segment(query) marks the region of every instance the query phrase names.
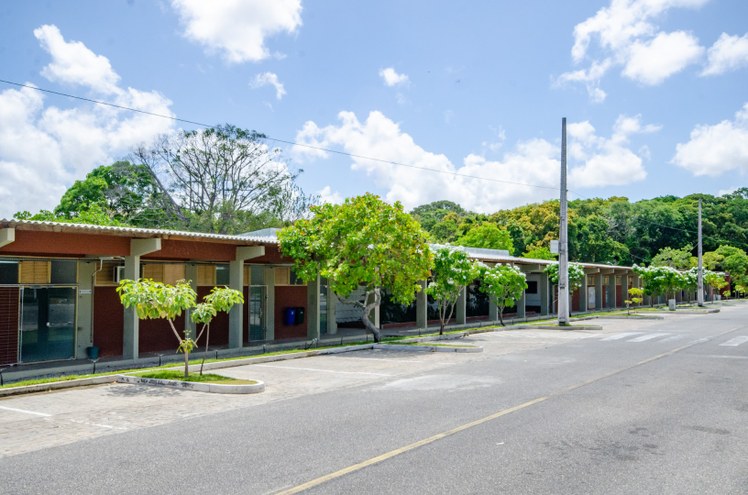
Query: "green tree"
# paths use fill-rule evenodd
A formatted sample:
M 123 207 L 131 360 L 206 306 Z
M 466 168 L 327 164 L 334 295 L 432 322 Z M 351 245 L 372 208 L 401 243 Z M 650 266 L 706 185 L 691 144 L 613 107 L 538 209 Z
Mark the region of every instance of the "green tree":
M 148 279 L 141 279 L 137 281 L 126 279 L 121 281 L 116 290 L 123 305 L 127 308 L 134 308 L 139 319 L 166 319 L 179 344 L 177 351 L 184 353 L 184 375 L 186 379 L 189 375 L 189 354 L 195 346 L 195 341 L 191 338 L 189 329 L 183 329 L 184 336 L 180 336 L 173 321 L 185 311 L 195 306 L 196 302 L 196 294 L 187 282 L 182 281 L 173 286 Z
M 196 344 L 204 332 L 206 333 L 205 352 L 208 353 L 210 330 L 210 324 L 219 311 L 228 313 L 235 304 L 244 304 L 244 298 L 242 292 L 226 287 L 214 287 L 209 294 L 205 296 L 203 302 L 197 304 L 190 313 L 191 322 L 204 325 L 195 340 Z M 201 364 L 200 371 L 200 375 L 202 375 L 205 358 L 204 354 Z
M 508 231 L 504 229 L 500 229 L 495 223 L 485 222 L 474 226 L 468 230 L 465 234 L 458 238 L 455 244 L 462 246 L 493 249 L 507 250 L 511 256 L 514 250 L 511 237 Z
M 636 287 L 631 287 L 633 288 L 628 289 L 628 299 L 624 301 L 626 305 L 627 309 L 627 313 L 630 314 L 630 307 L 633 303 L 633 305 L 637 306 L 643 302 L 643 298 L 644 290 Z
M 467 254 L 464 250 L 448 247 L 443 247 L 434 252 L 434 267 L 431 273 L 431 279 L 427 287 L 426 291 L 437 303 L 440 322 L 440 330 L 438 334 L 442 335 L 446 324 L 451 319 L 455 304 L 460 295 L 465 289 L 478 275 L 478 271 L 474 262 L 470 260 Z
M 551 253 L 550 248 L 546 246 L 538 247 L 531 248 L 526 251 L 522 255 L 522 257 L 527 258 L 534 259 L 551 260 L 555 260 L 558 258 L 558 254 Z
M 296 183 L 300 171 L 294 173 L 282 162 L 279 149 L 267 146 L 265 135 L 226 124 L 206 129 L 182 132 L 174 136 L 164 137 L 157 145 L 137 150 L 135 157 L 162 179 L 186 218 L 190 230 L 228 234 L 244 232 L 256 226 L 256 219 L 275 219 L 275 225 L 294 220 L 306 214 L 309 206 L 318 198 L 306 196 Z
M 148 279 L 141 279 L 137 281 L 126 279 L 121 281 L 116 290 L 123 305 L 127 308 L 134 308 L 139 319 L 166 319 L 179 344 L 176 351 L 184 353 L 184 377 L 189 378 L 189 354 L 196 346 L 200 336 L 216 314 L 222 311 L 228 312 L 234 304 L 243 303 L 243 296 L 241 292 L 227 288 L 214 288 L 201 304 L 196 304 L 197 295 L 188 282 L 184 281 L 178 282 L 174 285 L 166 284 Z M 203 329 L 196 339 L 190 338 L 190 329 L 183 329 L 183 337 L 176 328 L 174 321 L 182 312 L 195 308 L 191 316 L 192 321 L 203 324 Z M 206 352 L 208 342 L 206 337 Z
M 569 289 L 568 293 L 569 297 L 569 308 L 571 308 L 571 298 L 574 290 L 582 286 L 585 274 L 584 269 L 581 264 L 572 262 L 568 263 L 568 279 Z M 546 266 L 544 271 L 548 276 L 551 283 L 558 286 L 559 280 L 559 263 L 557 262 Z
M 368 193 L 362 196 L 347 199 L 342 205 L 327 204 L 311 207 L 313 217 L 296 221 L 294 225 L 282 229 L 278 235 L 282 253 L 294 260 L 294 269 L 300 279 L 307 282 L 315 280 L 319 276 L 327 279 L 330 287 L 340 298 L 347 299 L 359 286 L 365 289 L 363 298 L 351 302 L 363 310 L 362 321 L 367 330 L 373 334 L 375 341 L 380 342 L 380 330 L 370 321 L 370 312 L 380 304 L 380 289 L 385 289 L 394 301 L 403 304 L 411 303 L 420 287 L 419 282 L 428 278 L 433 258 L 427 242 L 427 234 L 411 216 L 404 212 L 400 202 L 390 206 L 375 195 Z
M 651 265 L 656 266 L 668 266 L 680 270 L 686 270 L 694 266 L 694 260 L 691 254 L 693 247 L 688 245 L 680 249 L 676 249 L 669 247 L 662 248 L 652 259 Z
M 488 295 L 491 302 L 497 306 L 499 319 L 501 326 L 504 326 L 503 317 L 504 308 L 514 306 L 521 297 L 528 286 L 526 282 L 526 275 L 516 266 L 498 264 L 492 267 L 486 267 L 482 269 L 480 275 L 481 283 L 480 290 Z

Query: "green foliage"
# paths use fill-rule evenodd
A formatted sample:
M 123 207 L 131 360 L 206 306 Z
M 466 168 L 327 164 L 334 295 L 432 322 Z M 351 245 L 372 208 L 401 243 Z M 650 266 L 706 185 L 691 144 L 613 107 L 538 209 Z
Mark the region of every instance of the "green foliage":
M 557 254 L 551 253 L 550 248 L 546 246 L 536 247 L 530 248 L 522 254 L 522 257 L 532 259 L 551 260 L 555 260 L 559 257 Z
M 676 249 L 669 247 L 662 248 L 652 259 L 651 265 L 656 266 L 668 266 L 680 270 L 686 270 L 694 266 L 696 261 L 691 254 L 693 248 L 690 244 L 680 249 Z
M 485 222 L 473 226 L 463 235 L 456 240 L 455 244 L 462 246 L 493 249 L 507 250 L 511 256 L 514 250 L 511 237 L 508 231 L 504 229 L 500 229 L 495 223 Z
M 404 212 L 400 202 L 390 206 L 375 195 L 368 193 L 362 196 L 347 199 L 342 205 L 326 204 L 312 207 L 313 218 L 299 220 L 293 225 L 280 230 L 278 237 L 282 253 L 294 260 L 294 269 L 300 279 L 307 282 L 315 280 L 319 276 L 327 279 L 330 287 L 341 298 L 348 298 L 354 290 L 363 285 L 366 291 L 365 299 L 353 302 L 364 309 L 362 320 L 367 329 L 373 333 L 375 340 L 379 341 L 380 331 L 369 321 L 369 311 L 379 303 L 379 288 L 385 289 L 394 301 L 403 304 L 411 303 L 420 287 L 419 282 L 427 279 L 432 262 L 432 256 L 428 246 L 426 233 L 412 217 Z
M 498 264 L 492 267 L 483 266 L 480 275 L 481 283 L 480 290 L 487 294 L 492 302 L 497 306 L 499 319 L 502 326 L 504 326 L 503 317 L 502 315 L 505 308 L 515 305 L 516 301 L 520 299 L 527 288 L 526 275 L 516 266 Z
M 615 197 L 604 199 L 573 200 L 569 204 L 569 258 L 576 261 L 631 265 L 634 261 L 648 265 L 654 256 L 664 248 L 679 248 L 689 245 L 696 245 L 696 233 L 698 200 L 702 200 L 704 247 L 705 252 L 715 251 L 720 245 L 731 245 L 744 251 L 748 250 L 748 188 L 741 188 L 735 192 L 717 197 L 704 194 L 695 194 L 681 198 L 667 196 L 631 203 L 627 198 Z M 559 201 L 553 200 L 492 213 L 488 218 L 452 207 L 425 221 L 425 215 L 417 217 L 436 242 L 453 242 L 466 233 L 475 225 L 486 220 L 509 232 L 515 252 L 527 253 L 547 245 L 550 240 L 558 238 L 559 220 Z M 705 267 L 712 269 L 723 269 L 708 264 L 705 253 Z
M 440 321 L 440 336 L 444 331 L 444 327 L 451 317 L 456 302 L 464 288 L 478 277 L 478 270 L 476 264 L 470 260 L 465 250 L 448 247 L 441 247 L 434 254 L 434 267 L 432 271 L 431 279 L 425 291 L 434 299 L 438 306 Z
M 127 279 L 121 281 L 116 290 L 123 305 L 127 308 L 133 308 L 139 319 L 166 319 L 178 341 L 177 352 L 183 352 L 185 365 L 184 374 L 188 376 L 189 353 L 193 351 L 203 331 L 193 340 L 188 329 L 183 329 L 184 337 L 180 336 L 174 324 L 174 320 L 186 310 L 192 310 L 190 316 L 194 323 L 204 323 L 203 330 L 208 327 L 212 319 L 220 311 L 229 311 L 234 304 L 239 304 L 244 302 L 243 294 L 239 291 L 227 288 L 214 287 L 201 304 L 196 304 L 197 295 L 188 282 L 184 281 L 178 282 L 174 285 L 166 284 L 148 279 L 131 280 Z M 208 341 L 206 337 L 206 352 Z
M 643 284 L 644 293 L 651 296 L 659 295 L 663 295 L 667 298 L 677 290 L 686 288 L 693 283 L 692 277 L 669 266 L 656 266 L 642 267 L 634 265 L 634 272 L 638 274 Z
M 292 171 L 283 163 L 279 148 L 268 147 L 263 134 L 226 124 L 206 129 L 187 131 L 163 138 L 161 142 L 147 149 L 139 149 L 136 154 L 137 158 L 151 170 L 157 171 L 166 188 L 173 193 L 184 228 L 197 231 L 230 234 L 245 232 L 261 226 L 280 226 L 306 214 L 309 206 L 318 198 L 307 196 L 295 183 L 301 171 Z
M 568 282 L 570 291 L 575 289 L 581 287 L 585 275 L 584 268 L 579 263 L 568 263 Z M 544 271 L 548 276 L 551 283 L 558 286 L 559 278 L 559 263 L 552 263 L 554 264 L 547 265 Z
M 633 305 L 637 306 L 643 302 L 644 289 L 633 287 L 628 289 L 628 294 L 629 298 L 624 301 L 627 307 L 627 311 L 630 315 L 630 307 L 633 303 Z

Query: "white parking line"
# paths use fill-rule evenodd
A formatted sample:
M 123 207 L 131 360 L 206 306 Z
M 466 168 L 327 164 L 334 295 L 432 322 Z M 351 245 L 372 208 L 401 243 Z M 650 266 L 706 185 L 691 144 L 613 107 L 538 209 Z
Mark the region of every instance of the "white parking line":
M 738 336 L 723 343 L 719 345 L 722 346 L 727 346 L 736 347 L 745 343 L 748 342 L 748 336 Z
M 670 335 L 669 333 L 650 333 L 652 334 L 648 334 L 632 339 L 631 339 L 626 342 L 642 342 L 653 339 Z
M 309 368 L 299 367 L 285 366 L 273 365 L 255 364 L 254 367 L 259 367 L 272 368 L 294 370 L 303 371 L 322 372 L 342 374 L 357 374 L 378 376 L 382 376 L 386 377 L 393 375 L 388 374 L 369 372 L 360 372 L 332 370 L 326 369 Z
M 50 414 L 33 411 L 27 410 L 8 407 L 0 406 L 0 409 L 9 411 L 16 412 L 44 417 L 51 417 L 52 415 Z
M 626 332 L 617 334 L 608 337 L 602 338 L 601 341 L 611 341 L 623 339 L 629 337 L 636 335 L 640 335 L 642 333 L 640 332 Z

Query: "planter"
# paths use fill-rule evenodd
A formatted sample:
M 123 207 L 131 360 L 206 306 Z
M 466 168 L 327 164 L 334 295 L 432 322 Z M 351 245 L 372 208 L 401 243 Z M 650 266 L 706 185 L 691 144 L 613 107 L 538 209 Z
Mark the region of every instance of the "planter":
M 675 311 L 676 309 L 676 299 L 668 299 L 668 309 L 671 311 Z

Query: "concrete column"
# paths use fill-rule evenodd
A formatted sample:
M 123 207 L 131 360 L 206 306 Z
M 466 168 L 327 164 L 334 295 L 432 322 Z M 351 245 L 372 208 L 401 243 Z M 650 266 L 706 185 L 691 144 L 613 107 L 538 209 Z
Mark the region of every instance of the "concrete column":
M 624 301 L 628 300 L 629 296 L 628 295 L 628 288 L 629 278 L 628 274 L 622 274 L 621 277 L 621 285 L 622 297 L 622 301 Z M 625 306 L 625 301 L 624 304 Z
M 266 267 L 263 271 L 264 283 L 266 287 L 265 321 L 266 329 L 265 327 L 266 340 L 275 340 L 275 272 L 273 267 Z
M 584 274 L 582 280 L 581 285 L 578 290 L 579 292 L 579 311 L 584 312 L 588 311 L 587 290 L 587 285 L 588 281 L 587 274 Z
M 494 303 L 493 301 L 489 299 L 489 305 L 488 309 L 489 311 L 488 315 L 489 321 L 497 321 L 499 317 L 498 316 L 498 307 Z
M 312 339 L 320 339 L 320 277 L 317 276 L 316 280 L 307 284 L 307 338 Z
M 327 335 L 337 335 L 337 328 L 336 311 L 338 299 L 336 294 L 332 290 L 328 283 L 327 288 Z
M 549 296 L 550 282 L 547 274 L 541 273 L 538 283 L 540 300 L 540 315 L 543 316 L 549 315 Z
M 93 313 L 94 281 L 94 275 L 99 266 L 98 261 L 78 261 L 77 265 L 78 273 L 78 298 L 77 309 L 76 352 L 75 354 L 76 358 L 81 359 L 86 357 L 85 347 L 93 345 L 93 324 L 92 317 Z
M 615 273 L 611 273 L 608 277 L 609 277 L 608 285 L 607 290 L 608 290 L 607 299 L 607 308 L 616 308 L 616 278 Z
M 243 293 L 244 283 L 244 263 L 246 260 L 265 255 L 265 246 L 243 246 L 237 247 L 234 259 L 229 264 L 229 287 Z M 229 312 L 229 348 L 242 348 L 243 342 L 244 304 L 235 304 Z
M 425 291 L 427 285 L 427 281 L 420 282 L 421 290 L 416 295 L 416 324 L 417 328 L 426 330 L 428 324 L 428 297 Z
M 516 310 L 517 310 L 516 314 L 518 318 L 525 318 L 526 316 L 526 296 L 524 290 L 520 298 L 516 303 Z
M 603 309 L 603 273 L 598 273 L 595 277 L 595 309 L 599 310 Z
M 4 228 L 0 230 L 0 248 L 12 243 L 15 241 L 15 228 Z
M 461 292 L 456 302 L 454 310 L 455 316 L 455 320 L 456 324 L 465 324 L 467 316 L 466 313 L 467 291 L 467 287 L 464 287 Z
M 125 257 L 125 263 L 124 276 L 126 279 L 137 280 L 140 278 L 140 258 L 144 255 L 161 249 L 161 238 L 151 238 L 149 239 L 131 239 L 130 244 L 130 255 Z M 123 331 L 123 357 L 126 359 L 138 359 L 139 355 L 139 320 L 136 314 L 135 308 L 126 308 L 124 312 Z

